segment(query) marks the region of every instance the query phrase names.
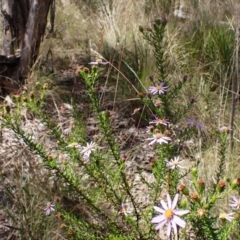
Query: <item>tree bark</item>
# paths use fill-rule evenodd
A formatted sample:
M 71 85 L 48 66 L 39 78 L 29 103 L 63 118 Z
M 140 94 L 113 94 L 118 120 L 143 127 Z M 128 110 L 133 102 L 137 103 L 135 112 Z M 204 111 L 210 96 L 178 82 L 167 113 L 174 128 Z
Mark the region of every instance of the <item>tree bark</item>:
M 2 0 L 2 7 L 1 9 L 3 17 L 3 44 L 2 55 L 8 56 L 12 54 L 13 54 L 12 40 L 13 40 L 15 32 L 14 34 L 13 14 L 13 10 L 14 0 Z
M 40 45 L 43 39 L 47 22 L 47 16 L 50 8 L 54 0 L 2 0 L 2 5 L 1 7 L 3 19 L 3 44 L 2 55 L 0 55 L 0 87 L 6 89 L 6 80 L 12 84 L 7 84 L 9 88 L 17 89 L 22 81 L 27 78 L 30 71 L 38 56 Z M 21 52 L 21 56 L 17 56 L 17 52 Z M 5 60 L 1 62 L 1 57 Z
M 21 72 L 20 75 L 25 78 L 28 74 L 31 68 L 35 62 L 37 58 L 39 52 L 40 44 L 43 39 L 47 22 L 47 17 L 49 10 L 50 7 L 53 1 L 54 0 L 32 0 L 30 7 L 29 15 L 27 23 L 26 30 L 24 36 L 23 44 L 21 54 L 20 64 L 20 68 Z

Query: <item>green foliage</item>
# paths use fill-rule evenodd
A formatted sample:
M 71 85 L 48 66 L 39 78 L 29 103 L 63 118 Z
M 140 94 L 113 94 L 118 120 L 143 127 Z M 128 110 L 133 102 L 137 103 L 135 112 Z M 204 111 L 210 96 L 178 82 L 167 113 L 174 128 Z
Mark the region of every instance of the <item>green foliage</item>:
M 161 92 L 148 91 L 137 98 L 146 112 L 145 120 L 150 120 L 148 133 L 142 144 L 155 153 L 149 172 L 154 180 L 149 182 L 143 170 L 139 169 L 132 173 L 128 174 L 126 160 L 132 162 L 131 156 L 122 156 L 122 150 L 108 110 L 102 106 L 98 90 L 100 83 L 103 62 L 98 62 L 89 68 L 84 68 L 78 73 L 86 89 L 82 93 L 85 100 L 84 111 L 91 112 L 91 117 L 97 118 L 96 125 L 99 130 L 98 136 L 88 135 L 86 118 L 79 113 L 79 99 L 71 99 L 71 115 L 74 119 L 74 127 L 66 133 L 60 126 L 59 118 L 55 119 L 47 108 L 49 85 L 36 82 L 36 95 L 23 92 L 19 95 L 12 96 L 13 104 L 7 105 L 2 112 L 2 126 L 11 129 L 33 156 L 41 158 L 40 170 L 45 171 L 40 182 L 31 174 L 20 173 L 11 187 L 6 187 L 4 190 L 8 197 L 8 201 L 15 206 L 15 211 L 11 213 L 9 206 L 2 206 L 14 224 L 10 227 L 23 239 L 53 239 L 60 234 L 67 239 L 96 239 L 123 240 L 138 239 L 145 240 L 162 238 L 161 233 L 156 232 L 152 220 L 158 214 L 159 224 L 162 218 L 174 226 L 168 239 L 202 239 L 223 240 L 231 238 L 234 233 L 238 237 L 239 209 L 239 202 L 235 202 L 236 208 L 227 206 L 232 194 L 240 194 L 240 180 L 229 175 L 228 170 L 230 165 L 228 147 L 230 129 L 226 127 L 219 129 L 211 126 L 212 146 L 207 146 L 209 135 L 208 126 L 199 121 L 203 118 L 197 100 L 181 102 L 185 93 L 189 90 L 195 94 L 196 88 L 187 77 L 179 76 L 187 69 L 192 71 L 194 65 L 203 65 L 201 74 L 222 78 L 231 75 L 233 63 L 234 41 L 234 31 L 225 25 L 211 24 L 205 19 L 191 20 L 189 32 L 180 33 L 178 41 L 189 55 L 189 59 L 185 63 L 177 65 L 175 70 L 171 64 L 172 52 L 169 47 L 170 22 L 165 19 L 152 20 L 150 28 L 139 28 L 145 40 L 153 50 L 155 63 L 154 75 L 150 76 L 147 83 Z M 24 125 L 29 119 L 23 117 L 23 111 L 39 119 L 46 129 L 46 134 L 55 144 L 53 150 L 43 141 L 24 130 Z M 134 175 L 138 176 L 140 183 L 148 188 L 147 194 L 151 203 L 142 203 L 136 195 L 136 187 L 131 179 Z M 122 58 L 120 62 L 125 64 L 131 72 L 130 76 L 141 81 L 143 70 L 148 68 L 132 67 L 131 60 Z M 179 223 L 181 227 L 174 229 L 175 204 L 177 208 L 190 210 L 183 218 L 187 225 Z M 118 75 L 124 76 L 126 80 L 136 91 L 144 85 L 133 85 L 133 81 L 124 75 L 120 67 L 116 67 L 114 60 L 104 67 L 114 68 Z M 175 1 L 148 1 L 148 5 L 162 5 L 165 12 L 169 13 Z M 201 167 L 213 158 L 214 168 L 210 178 L 206 179 Z M 47 199 L 54 204 L 55 212 L 51 210 L 49 216 L 45 215 L 43 202 Z M 171 199 L 179 195 L 179 201 L 173 204 L 167 199 L 167 208 L 163 202 L 167 193 Z M 210 157 L 201 153 L 209 150 L 213 152 Z M 154 210 L 153 206 L 164 208 L 158 213 Z M 100 3 L 93 0 L 90 4 L 95 7 Z M 110 0 L 110 10 L 113 11 L 114 6 Z M 199 1 L 193 1 L 196 7 L 199 7 Z M 141 50 L 147 54 L 144 49 L 137 49 L 136 53 Z M 3 173 L 1 179 L 5 178 Z M 184 231 L 179 229 L 185 227 Z

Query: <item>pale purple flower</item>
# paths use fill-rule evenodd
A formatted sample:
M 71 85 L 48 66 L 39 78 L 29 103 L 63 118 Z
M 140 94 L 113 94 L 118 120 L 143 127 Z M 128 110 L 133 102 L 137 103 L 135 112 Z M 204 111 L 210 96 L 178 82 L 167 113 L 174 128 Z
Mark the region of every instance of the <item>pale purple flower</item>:
M 159 83 L 161 84 L 156 84 L 156 86 L 150 86 L 149 88 L 149 92 L 154 95 L 158 94 L 160 94 L 158 95 L 163 94 L 167 91 L 168 87 L 169 86 L 164 86 L 164 82 Z
M 147 145 L 154 145 L 152 144 L 157 143 L 161 144 L 164 143 L 168 144 L 168 140 L 169 141 L 173 140 L 169 137 L 165 136 L 164 135 L 160 133 L 153 134 L 153 137 L 145 139 L 148 140 L 152 141 Z
M 232 222 L 233 218 L 234 219 L 233 215 L 235 214 L 233 213 L 228 213 L 222 212 L 224 213 L 220 213 L 219 217 L 220 218 L 218 219 L 225 220 Z
M 95 144 L 92 140 L 89 144 L 88 142 L 86 147 L 83 147 L 83 150 L 81 152 L 84 156 L 89 157 L 92 152 L 96 150 L 96 142 Z
M 192 117 L 194 118 L 191 118 L 187 120 L 187 124 L 191 126 L 191 127 L 195 127 L 195 128 L 199 129 L 203 128 L 203 124 L 201 122 L 200 123 L 196 117 Z
M 180 168 L 185 168 L 180 165 L 180 164 L 186 160 L 182 160 L 180 161 L 179 155 L 178 157 L 175 157 L 169 161 L 165 161 L 168 163 L 166 163 L 167 167 L 173 170 L 173 169 Z
M 167 119 L 163 118 L 163 119 L 156 117 L 156 119 L 148 123 L 150 124 L 163 125 L 167 126 L 168 123 L 169 125 L 169 121 Z
M 50 215 L 51 212 L 56 210 L 54 208 L 55 205 L 50 202 L 47 202 L 47 205 L 45 209 L 44 208 L 45 213 L 47 216 Z
M 124 214 L 126 216 L 131 213 L 131 212 L 127 210 L 126 204 L 122 203 L 121 205 L 118 213 L 120 214 Z
M 231 206 L 233 208 L 240 209 L 240 198 L 238 198 L 234 196 L 232 196 L 232 200 L 231 198 L 229 206 Z
M 186 222 L 179 217 L 190 212 L 189 210 L 181 210 L 175 209 L 178 200 L 179 194 L 176 194 L 173 201 L 172 202 L 168 193 L 167 196 L 167 204 L 166 202 L 162 200 L 160 201 L 162 206 L 162 208 L 155 206 L 154 207 L 155 210 L 160 213 L 160 214 L 154 217 L 151 222 L 157 224 L 155 228 L 155 230 L 159 230 L 161 228 L 166 224 L 167 226 L 167 236 L 169 237 L 171 233 L 171 228 L 173 228 L 175 234 L 177 234 L 177 225 L 183 228 L 186 226 Z
M 218 129 L 220 133 L 223 133 L 226 132 L 228 133 L 233 130 L 228 126 L 221 126 L 223 127 L 219 127 Z

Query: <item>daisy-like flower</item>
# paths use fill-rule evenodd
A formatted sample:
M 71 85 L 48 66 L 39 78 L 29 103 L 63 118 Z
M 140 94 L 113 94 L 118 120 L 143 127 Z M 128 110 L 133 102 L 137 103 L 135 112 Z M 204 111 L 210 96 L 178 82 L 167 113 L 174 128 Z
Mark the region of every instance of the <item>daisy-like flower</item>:
M 123 202 L 121 205 L 118 213 L 120 214 L 124 214 L 126 217 L 129 213 L 130 215 L 130 211 L 128 211 L 126 206 Z
M 153 137 L 145 139 L 148 140 L 152 141 L 147 145 L 153 145 L 155 143 L 163 144 L 164 143 L 168 144 L 168 140 L 169 141 L 173 140 L 169 137 L 165 136 L 164 135 L 160 133 L 153 134 Z
M 233 130 L 229 127 L 227 126 L 221 126 L 223 127 L 219 127 L 218 129 L 220 133 L 225 133 L 226 132 L 228 133 Z
M 177 234 L 177 225 L 183 228 L 186 226 L 186 222 L 179 217 L 190 212 L 189 210 L 181 210 L 175 209 L 176 205 L 178 200 L 179 194 L 176 194 L 173 201 L 172 202 L 168 193 L 167 195 L 167 204 L 165 201 L 161 200 L 162 209 L 161 207 L 155 206 L 154 207 L 155 210 L 160 213 L 160 214 L 154 217 L 151 222 L 157 224 L 155 228 L 155 230 L 158 230 L 163 227 L 162 226 L 166 224 L 167 226 L 167 236 L 169 237 L 171 233 L 171 228 L 173 228 L 175 234 Z
M 165 85 L 164 82 L 159 83 L 161 84 L 156 84 L 156 86 L 150 86 L 149 88 L 149 92 L 154 95 L 158 94 L 160 94 L 158 95 L 163 94 L 167 91 L 168 87 L 169 86 L 163 86 Z
M 232 200 L 231 198 L 229 206 L 231 206 L 233 208 L 240 209 L 240 198 L 238 198 L 234 196 L 232 196 Z
M 150 124 L 163 125 L 167 126 L 168 123 L 169 125 L 169 121 L 167 119 L 163 118 L 164 119 L 158 118 L 156 116 L 156 119 L 148 123 Z
M 89 144 L 88 142 L 86 147 L 83 147 L 83 150 L 80 152 L 87 157 L 89 157 L 92 152 L 96 150 L 96 142 L 95 144 L 92 140 Z
M 220 213 L 219 218 L 219 219 L 224 220 L 230 221 L 230 222 L 235 218 L 233 217 L 234 213 L 228 213 L 222 212 L 224 213 Z
M 183 169 L 184 167 L 183 168 L 180 164 L 186 160 L 182 160 L 180 161 L 179 155 L 178 157 L 175 157 L 169 161 L 166 161 L 166 164 L 168 168 L 174 170 L 172 169 L 181 168 Z
M 187 124 L 191 126 L 192 127 L 194 127 L 198 129 L 202 129 L 203 128 L 203 124 L 201 122 L 200 123 L 196 117 L 192 117 L 194 118 L 191 118 L 187 120 Z
M 45 213 L 47 216 L 50 215 L 51 212 L 56 210 L 54 209 L 55 205 L 50 202 L 47 202 L 47 205 L 45 209 L 44 208 Z

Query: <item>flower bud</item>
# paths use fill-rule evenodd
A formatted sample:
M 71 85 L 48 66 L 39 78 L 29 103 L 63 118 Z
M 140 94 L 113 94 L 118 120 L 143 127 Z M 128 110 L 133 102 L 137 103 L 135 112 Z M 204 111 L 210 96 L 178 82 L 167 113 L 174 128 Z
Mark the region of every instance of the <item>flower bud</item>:
M 204 192 L 203 191 L 205 188 L 205 181 L 203 179 L 199 179 L 197 182 L 198 186 L 199 186 L 200 192 Z
M 38 81 L 36 82 L 36 86 L 39 90 L 39 88 L 41 85 L 42 84 Z
M 137 97 L 141 98 L 141 100 L 144 96 L 145 95 L 141 92 L 138 92 Z
M 13 100 L 17 101 L 15 102 L 20 102 L 21 98 L 20 94 L 16 94 L 12 96 Z
M 99 135 L 94 134 L 96 135 L 93 136 L 93 140 L 96 141 L 99 139 Z
M 188 196 L 189 195 L 189 191 L 185 184 L 180 184 L 178 187 L 178 191 L 183 193 L 184 195 Z
M 120 160 L 123 162 L 125 162 L 127 158 L 127 156 L 126 155 L 122 155 Z
M 206 209 L 201 208 L 197 210 L 197 216 L 201 218 L 202 217 L 205 215 L 206 211 Z
M 240 186 L 240 178 L 236 178 L 236 180 L 235 178 L 231 184 L 231 189 L 235 189 Z
M 181 200 L 179 204 L 181 208 L 187 208 L 187 200 L 183 200 L 185 199 Z
M 22 99 L 24 102 L 28 102 L 29 100 L 27 97 L 23 96 Z
M 44 83 L 43 87 L 43 91 L 44 90 L 48 89 L 48 83 Z
M 200 202 L 200 198 L 197 192 L 192 192 L 191 194 L 190 192 L 190 197 L 193 201 Z
M 199 177 L 198 176 L 198 169 L 194 167 L 194 168 L 191 169 L 192 176 L 195 178 Z
M 223 192 L 226 186 L 226 182 L 224 180 L 220 180 L 217 185 L 217 187 L 219 191 L 219 192 Z
M 144 32 L 144 28 L 141 26 L 139 26 L 139 30 L 140 32 Z

